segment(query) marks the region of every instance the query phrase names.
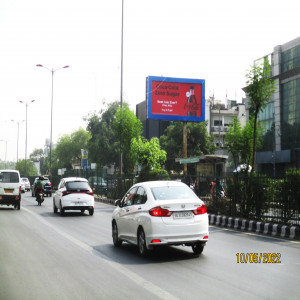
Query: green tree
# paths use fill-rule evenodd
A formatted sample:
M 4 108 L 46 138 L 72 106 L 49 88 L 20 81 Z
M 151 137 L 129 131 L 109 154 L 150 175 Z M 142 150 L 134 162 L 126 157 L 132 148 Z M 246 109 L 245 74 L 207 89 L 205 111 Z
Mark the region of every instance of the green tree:
M 87 130 L 91 133 L 91 138 L 88 144 L 89 156 L 89 160 L 92 162 L 97 163 L 97 167 L 113 164 L 118 166 L 120 151 L 118 140 L 115 132 L 113 128 L 113 124 L 114 116 L 119 106 L 119 101 L 108 104 L 98 113 L 93 113 L 87 116 L 85 119 L 87 122 Z M 128 104 L 124 104 L 124 106 Z
M 166 170 L 173 170 L 179 172 L 182 170 L 182 165 L 175 161 L 176 158 L 181 158 L 183 154 L 182 155 L 183 141 L 183 122 L 175 122 L 174 125 L 170 125 L 165 131 L 165 134 L 160 137 L 160 142 L 162 149 L 166 151 L 167 153 Z M 213 136 L 208 135 L 207 130 L 207 122 L 201 122 L 198 123 L 194 122 L 188 122 L 187 125 L 187 143 L 188 155 L 189 157 L 202 155 L 214 153 L 215 149 L 213 142 Z
M 243 128 L 237 118 L 234 118 L 232 123 L 229 126 L 228 132 L 226 133 L 225 140 L 225 144 L 227 149 L 230 154 L 231 152 L 233 164 L 235 168 L 241 164 L 245 164 L 248 166 L 251 162 L 252 155 L 253 151 L 253 138 L 254 124 L 254 120 L 252 117 Z M 262 128 L 258 125 L 257 132 L 257 143 L 258 147 L 262 144 Z
M 90 137 L 90 133 L 82 128 L 80 128 L 76 131 L 75 131 L 69 135 L 65 135 L 60 138 L 55 149 L 55 153 L 56 159 L 53 154 L 52 160 L 58 165 L 58 164 L 62 167 L 71 169 L 75 163 L 80 165 L 81 161 L 81 149 L 87 149 Z
M 47 174 L 47 169 L 45 167 L 45 155 L 43 149 L 34 149 L 32 153 L 29 155 L 30 159 L 34 162 L 39 162 L 40 166 L 40 170 L 41 174 Z
M 119 144 L 121 151 L 123 154 L 123 161 L 124 169 L 125 173 L 131 173 L 135 164 L 134 155 L 131 150 L 131 143 L 132 139 L 140 137 L 142 133 L 142 124 L 140 120 L 136 116 L 133 111 L 129 110 L 128 106 L 123 106 L 122 108 L 118 108 L 115 114 L 113 123 L 113 127 L 116 137 L 118 138 L 116 143 Z
M 11 170 L 15 169 L 16 162 L 8 161 L 2 161 L 0 158 L 0 169 L 13 169 Z
M 166 151 L 162 150 L 159 143 L 159 139 L 157 138 L 153 138 L 149 141 L 146 139 L 142 137 L 137 137 L 139 138 L 133 138 L 131 144 L 131 150 L 134 155 L 136 162 L 149 169 L 158 169 L 162 167 L 162 165 L 166 160 L 167 154 L 166 156 Z
M 22 177 L 23 176 L 37 176 L 38 174 L 37 170 L 34 164 L 31 160 L 27 160 L 26 163 L 26 173 L 25 170 L 25 159 L 22 160 L 19 160 L 16 164 L 16 170 L 20 170 L 19 171 Z
M 260 61 L 254 64 L 251 70 L 246 74 L 246 78 L 247 78 L 245 91 L 249 100 L 249 104 L 254 116 L 253 144 L 252 157 L 252 173 L 255 169 L 256 157 L 256 152 L 257 144 L 256 146 L 257 136 L 257 130 L 258 122 L 257 120 L 259 112 L 263 109 L 272 98 L 272 96 L 276 89 L 274 81 L 270 78 L 271 74 L 271 67 L 267 58 L 264 58 L 263 62 Z
M 41 156 L 45 155 L 44 154 L 44 153 L 43 149 L 34 149 L 32 153 L 29 156 L 31 160 L 35 161 L 39 161 Z

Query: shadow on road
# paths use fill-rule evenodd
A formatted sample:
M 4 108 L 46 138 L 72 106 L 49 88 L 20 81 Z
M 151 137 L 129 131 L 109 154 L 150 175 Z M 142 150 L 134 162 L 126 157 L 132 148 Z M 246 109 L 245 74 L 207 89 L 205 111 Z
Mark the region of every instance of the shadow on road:
M 149 255 L 145 258 L 141 257 L 138 252 L 137 246 L 126 243 L 123 243 L 122 247 L 118 248 L 114 247 L 113 244 L 108 244 L 100 245 L 93 247 L 95 251 L 97 251 L 99 255 L 104 256 L 108 259 L 117 263 L 130 265 L 131 264 L 135 265 L 140 264 L 162 263 L 178 261 L 183 261 L 196 259 L 201 260 L 205 259 L 205 254 L 201 254 L 200 256 L 193 254 L 191 247 L 175 246 L 161 246 L 149 252 Z

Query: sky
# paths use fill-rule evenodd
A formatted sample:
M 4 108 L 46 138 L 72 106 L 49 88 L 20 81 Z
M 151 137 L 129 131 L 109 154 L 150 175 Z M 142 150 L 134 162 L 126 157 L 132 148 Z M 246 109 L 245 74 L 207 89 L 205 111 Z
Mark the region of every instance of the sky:
M 53 96 L 52 139 L 55 144 L 63 134 L 70 134 L 81 127 L 86 129 L 86 123 L 82 118 L 93 112 L 105 108 L 104 104 L 120 100 L 121 88 L 121 46 L 122 0 L 43 0 L 0 0 L 0 160 L 14 161 L 25 158 L 26 132 L 27 126 L 27 159 L 34 149 L 44 148 L 45 140 L 50 138 L 51 124 L 51 70 L 55 70 L 53 78 Z M 205 98 L 212 96 L 224 102 L 226 97 L 241 102 L 244 95 L 242 89 L 245 85 L 245 74 L 251 67 L 253 61 L 272 52 L 275 46 L 283 44 L 300 36 L 300 1 L 258 0 L 218 0 L 212 1 L 190 0 L 181 1 L 175 0 L 124 0 L 123 45 L 123 101 L 127 102 L 134 112 L 137 104 L 145 100 L 146 76 L 160 76 L 182 78 L 205 79 Z M 41 63 L 45 68 L 35 66 Z M 17 134 L 19 121 L 19 140 Z M 67 64 L 70 68 L 61 68 Z

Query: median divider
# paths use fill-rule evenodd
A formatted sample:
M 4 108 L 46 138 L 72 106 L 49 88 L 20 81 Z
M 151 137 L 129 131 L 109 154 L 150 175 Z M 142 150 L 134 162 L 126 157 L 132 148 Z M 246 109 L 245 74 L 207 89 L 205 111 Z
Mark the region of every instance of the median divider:
M 293 239 L 300 240 L 300 226 L 275 224 L 267 222 L 256 221 L 238 218 L 223 216 L 212 214 L 208 214 L 209 218 L 209 224 L 218 226 L 226 228 L 231 228 L 235 230 L 254 232 L 258 234 L 267 235 L 277 237 Z

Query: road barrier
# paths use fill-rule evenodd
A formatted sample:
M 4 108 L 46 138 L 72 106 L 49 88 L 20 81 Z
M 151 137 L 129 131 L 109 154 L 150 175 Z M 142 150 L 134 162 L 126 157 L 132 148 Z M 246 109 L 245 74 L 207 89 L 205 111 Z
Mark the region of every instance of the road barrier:
M 209 214 L 209 224 L 218 226 L 226 228 L 232 228 L 238 230 L 258 233 L 259 234 L 268 235 L 276 237 L 286 238 L 300 240 L 300 226 L 292 226 L 276 224 L 262 222 L 237 218 L 222 216 L 213 214 Z

